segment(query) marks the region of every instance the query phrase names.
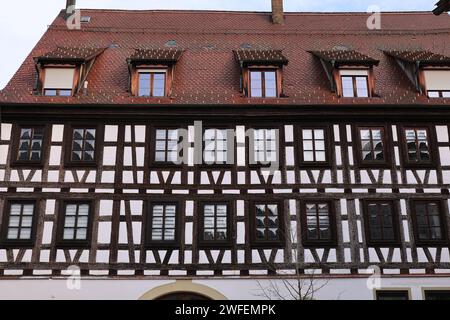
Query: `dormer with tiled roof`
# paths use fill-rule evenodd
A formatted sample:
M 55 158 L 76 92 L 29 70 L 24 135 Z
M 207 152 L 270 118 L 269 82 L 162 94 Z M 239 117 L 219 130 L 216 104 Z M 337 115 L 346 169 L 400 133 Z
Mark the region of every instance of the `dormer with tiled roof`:
M 143 49 L 135 49 L 133 54 L 127 59 L 129 74 L 129 90 L 132 96 L 151 98 L 161 98 L 171 96 L 175 70 L 175 65 L 179 60 L 183 54 L 184 50 L 177 48 L 161 48 Z
M 387 55 L 395 60 L 411 82 L 412 82 L 419 93 L 425 94 L 430 98 L 450 98 L 450 57 L 426 50 L 388 50 L 383 52 Z
M 284 96 L 283 87 L 283 67 L 287 65 L 289 61 L 283 54 L 281 50 L 265 50 L 243 49 L 233 51 L 237 62 L 238 62 L 241 69 L 241 91 L 246 96 L 252 98 L 275 98 Z
M 372 58 L 364 54 L 354 50 L 326 50 L 322 51 L 311 51 L 309 52 L 319 59 L 330 82 L 332 91 L 337 93 L 338 97 L 351 98 L 367 98 L 375 96 L 375 81 L 373 67 L 379 65 L 380 61 Z
M 36 68 L 38 76 L 34 90 L 36 95 L 53 96 L 71 96 L 78 93 L 83 87 L 86 91 L 88 86 L 86 79 L 97 56 L 103 52 L 106 48 L 70 47 L 57 47 L 56 49 L 34 58 Z

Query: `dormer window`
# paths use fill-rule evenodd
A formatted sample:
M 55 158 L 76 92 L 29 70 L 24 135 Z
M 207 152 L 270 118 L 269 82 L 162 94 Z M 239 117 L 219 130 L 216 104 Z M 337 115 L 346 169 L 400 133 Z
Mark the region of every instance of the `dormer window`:
M 90 70 L 94 63 L 97 56 L 101 54 L 106 49 L 102 48 L 78 48 L 58 47 L 58 48 L 41 56 L 34 58 L 36 68 L 38 72 L 38 80 L 35 89 L 35 94 L 52 97 L 62 96 L 63 97 L 69 97 L 78 93 L 86 80 Z
M 369 74 L 367 70 L 341 70 L 340 74 L 342 89 L 342 97 L 349 98 L 359 98 L 363 97 L 366 98 L 370 96 L 369 89 Z
M 156 98 L 161 98 L 170 96 L 172 90 L 175 65 L 181 57 L 184 51 L 180 49 L 164 49 L 137 49 L 129 59 L 127 60 L 129 68 L 130 78 L 129 88 L 131 95 L 139 97 Z
M 408 78 L 414 85 L 417 91 L 429 98 L 450 98 L 450 57 L 424 50 L 400 51 L 391 50 L 393 51 L 385 51 L 386 54 L 394 59 L 405 73 Z
M 75 68 L 66 68 L 46 67 L 45 69 L 44 78 L 45 76 L 43 94 L 46 96 L 71 96 L 73 91 L 74 84 L 75 78 Z
M 348 98 L 366 98 L 373 97 L 375 92 L 375 83 L 373 67 L 378 65 L 379 61 L 353 50 L 333 50 L 329 51 L 311 51 L 312 54 L 321 60 L 323 67 L 330 82 L 332 91 L 336 93 L 339 97 Z
M 234 51 L 235 56 L 241 67 L 241 90 L 245 96 L 252 98 L 277 98 L 283 96 L 282 76 L 283 66 L 288 65 L 288 60 L 285 58 L 280 50 L 248 50 L 246 49 Z
M 144 70 L 138 70 L 138 96 L 143 97 L 164 97 L 166 94 L 166 77 L 167 71 L 166 69 L 154 70 L 148 70 L 142 69 Z
M 250 78 L 250 97 L 269 98 L 273 98 L 278 96 L 277 83 L 276 69 L 259 70 L 258 69 L 254 70 L 250 70 L 249 76 Z

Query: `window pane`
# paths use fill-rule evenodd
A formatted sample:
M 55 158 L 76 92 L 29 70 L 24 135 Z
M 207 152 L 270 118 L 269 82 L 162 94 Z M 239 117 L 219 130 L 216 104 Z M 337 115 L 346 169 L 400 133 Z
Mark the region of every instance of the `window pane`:
M 151 75 L 148 73 L 139 73 L 139 96 L 150 96 L 150 89 Z
M 353 78 L 351 77 L 342 77 L 343 96 L 344 97 L 354 97 Z
M 368 91 L 367 78 L 365 77 L 356 77 L 357 95 L 359 97 L 367 97 L 369 96 Z
M 44 91 L 44 95 L 47 96 L 55 96 L 57 95 L 57 91 L 55 90 L 51 90 L 47 89 Z
M 265 96 L 268 97 L 275 97 L 277 96 L 276 81 L 276 73 L 274 72 L 265 72 Z
M 262 73 L 260 72 L 259 72 L 254 71 L 250 72 L 250 77 L 251 81 L 250 85 L 251 91 L 251 97 L 262 97 Z
M 384 161 L 385 157 L 384 152 L 384 143 L 383 141 L 384 137 L 383 133 L 381 129 L 360 129 L 361 146 L 362 154 L 362 159 L 365 161 Z
M 65 214 L 64 227 L 63 240 L 87 240 L 87 234 L 89 218 L 88 219 L 90 205 L 82 203 L 80 204 L 67 204 Z
M 437 91 L 428 91 L 428 97 L 431 98 L 439 98 L 439 92 Z
M 72 91 L 70 90 L 59 90 L 59 95 L 62 96 L 70 96 L 72 95 Z
M 96 129 L 73 129 L 72 156 L 72 161 L 91 161 L 95 160 L 95 143 Z
M 19 229 L 17 228 L 9 228 L 8 230 L 7 239 L 10 240 L 17 240 L 19 236 Z
M 17 159 L 22 161 L 26 161 L 30 160 L 35 161 L 39 161 L 41 158 L 41 153 L 43 138 L 43 128 L 37 128 L 33 129 L 31 128 L 22 128 L 20 134 L 20 139 L 18 152 Z
M 165 74 L 163 73 L 164 74 L 158 73 L 160 74 L 154 74 L 154 79 L 153 86 L 154 84 L 153 91 L 153 95 L 156 97 L 163 97 L 165 94 Z
M 155 205 L 152 209 L 152 226 L 151 224 L 152 232 L 152 240 L 157 241 L 175 241 L 176 216 L 176 206 L 172 205 Z

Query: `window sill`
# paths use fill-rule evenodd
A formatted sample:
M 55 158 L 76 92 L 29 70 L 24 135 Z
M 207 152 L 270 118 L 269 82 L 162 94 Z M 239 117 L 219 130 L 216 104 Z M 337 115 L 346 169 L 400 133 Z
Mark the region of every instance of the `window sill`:
M 77 242 L 71 241 L 63 242 L 65 241 L 61 241 L 56 244 L 56 248 L 59 249 L 90 249 L 91 247 L 91 246 L 90 242 Z
M 0 243 L 0 249 L 33 249 L 35 245 L 34 241 L 26 241 L 28 242 L 20 241 L 6 241 L 6 240 Z
M 439 240 L 437 241 L 416 241 L 416 246 L 419 247 L 428 247 L 432 246 L 439 247 L 447 247 L 448 245 L 448 241 L 446 240 Z
M 20 168 L 27 167 L 38 168 L 42 168 L 44 167 L 44 163 L 42 161 L 40 162 L 36 162 L 18 161 L 12 161 L 10 165 L 13 168 Z
M 361 169 L 389 169 L 391 168 L 391 164 L 389 163 L 361 163 L 361 162 L 357 164 L 357 167 Z
M 229 242 L 223 243 L 225 242 L 218 243 L 220 242 L 213 243 L 215 242 L 203 242 L 200 240 L 198 244 L 198 248 L 201 249 L 212 249 L 210 250 L 219 249 L 230 249 L 232 248 L 232 244 Z
M 98 167 L 98 163 L 96 162 L 66 162 L 64 165 L 65 168 L 96 168 Z
M 367 243 L 367 247 L 380 248 L 399 248 L 403 245 L 401 243 L 397 241 L 389 242 L 376 242 L 368 241 Z
M 177 242 L 178 243 L 156 242 L 146 243 L 145 248 L 148 250 L 153 250 L 151 249 L 159 250 L 159 249 L 163 250 L 167 250 L 174 249 L 172 250 L 178 249 L 180 248 L 180 244 Z
M 285 243 L 280 241 L 274 242 L 259 242 L 253 241 L 251 245 L 252 248 L 259 249 L 282 249 L 285 247 Z
M 334 241 L 330 242 L 319 242 L 307 241 L 303 241 L 302 243 L 304 248 L 334 248 L 338 246 L 339 245 L 335 242 Z

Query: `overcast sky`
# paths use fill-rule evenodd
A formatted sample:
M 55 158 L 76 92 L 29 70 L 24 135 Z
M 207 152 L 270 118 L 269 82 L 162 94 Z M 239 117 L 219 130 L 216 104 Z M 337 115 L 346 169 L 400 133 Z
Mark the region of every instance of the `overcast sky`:
M 42 35 L 61 9 L 65 6 L 66 0 L 10 0 L 1 2 L 0 13 L 0 42 L 2 46 L 0 53 L 0 88 L 3 88 Z M 194 9 L 270 11 L 270 0 L 77 0 L 77 8 L 109 8 L 132 9 Z M 419 10 L 430 11 L 438 0 L 314 0 L 285 0 L 285 11 L 361 11 L 365 12 L 370 5 L 378 5 L 382 11 L 412 11 Z

